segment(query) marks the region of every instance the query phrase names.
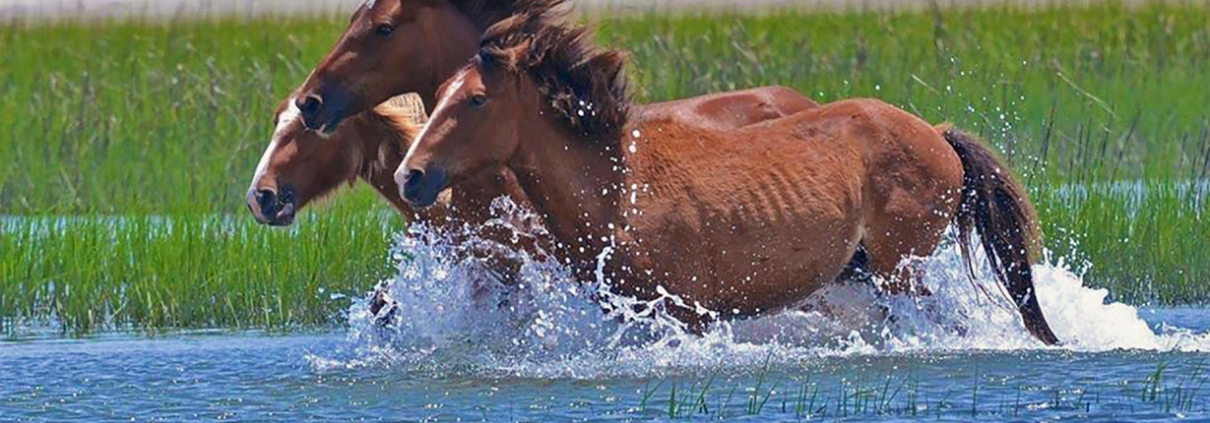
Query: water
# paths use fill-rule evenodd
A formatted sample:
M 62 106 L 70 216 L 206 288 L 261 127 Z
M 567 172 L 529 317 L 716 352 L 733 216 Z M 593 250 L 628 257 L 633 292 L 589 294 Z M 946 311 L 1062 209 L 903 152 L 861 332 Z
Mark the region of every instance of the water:
M 703 337 L 688 335 L 658 305 L 610 295 L 601 286 L 573 284 L 564 268 L 550 261 L 526 256 L 523 285 L 511 288 L 483 282 L 483 267 L 472 261 L 452 262 L 458 250 L 484 241 L 454 245 L 420 227 L 396 243 L 399 272 L 390 282 L 389 294 L 401 306 L 390 316 L 370 316 L 363 301 L 348 309 L 348 328 L 333 332 L 282 336 L 260 333 L 183 333 L 154 338 L 118 334 L 73 341 L 38 335 L 0 344 L 0 421 L 132 420 L 139 421 L 223 420 L 526 421 L 656 421 L 674 418 L 795 421 L 812 418 L 894 421 L 925 417 L 946 420 L 1131 420 L 1210 419 L 1210 395 L 1205 360 L 1210 357 L 1210 309 L 1139 309 L 1123 304 L 1106 304 L 1106 291 L 1084 288 L 1076 267 L 1052 258 L 1037 267 L 1039 297 L 1063 347 L 1042 347 L 1027 334 L 987 274 L 968 282 L 953 244 L 920 261 L 934 296 L 918 300 L 883 296 L 867 285 L 834 285 L 810 300 L 813 311 L 795 310 L 760 319 L 718 325 Z M 508 218 L 493 222 L 527 232 L 542 230 L 507 204 L 497 204 Z M 373 323 L 382 317 L 390 324 L 384 328 Z
M 120 336 L 83 340 L 45 340 L 0 344 L 0 421 L 124 420 L 149 421 L 214 420 L 281 420 L 464 421 L 665 420 L 672 386 L 677 385 L 679 401 L 693 401 L 709 380 L 705 404 L 711 414 L 743 420 L 762 373 L 766 375 L 759 397 L 774 393 L 757 416 L 796 421 L 796 409 L 816 398 L 810 408 L 815 416 L 861 416 L 860 420 L 901 420 L 915 415 L 957 420 L 969 420 L 973 403 L 976 417 L 987 420 L 1075 417 L 1108 420 L 1163 420 L 1177 417 L 1208 418 L 1205 388 L 1197 390 L 1190 406 L 1176 405 L 1177 387 L 1200 388 L 1201 379 L 1193 374 L 1206 353 L 1127 350 L 1096 352 L 1037 349 L 994 351 L 937 351 L 818 354 L 772 358 L 766 371 L 762 361 L 750 363 L 738 346 L 719 346 L 737 358 L 720 357 L 716 366 L 655 364 L 613 374 L 538 376 L 527 370 L 445 363 L 440 351 L 426 357 L 399 358 L 365 353 L 346 333 L 273 337 L 261 334 L 185 334 L 156 339 Z M 1141 314 L 1150 326 L 1210 327 L 1207 310 L 1147 310 Z M 1143 400 L 1149 377 L 1161 363 L 1168 363 L 1158 400 Z M 836 398 L 850 396 L 847 406 Z

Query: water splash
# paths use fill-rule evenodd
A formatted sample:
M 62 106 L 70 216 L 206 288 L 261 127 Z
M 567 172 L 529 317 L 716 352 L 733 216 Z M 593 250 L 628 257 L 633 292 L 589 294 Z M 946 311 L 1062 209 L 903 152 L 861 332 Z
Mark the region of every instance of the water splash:
M 924 270 L 923 284 L 934 293 L 929 297 L 886 296 L 871 284 L 833 283 L 793 309 L 765 317 L 715 324 L 703 337 L 686 333 L 684 326 L 663 312 L 664 304 L 681 300 L 670 294 L 649 302 L 612 294 L 600 281 L 584 284 L 576 282 L 571 271 L 548 256 L 534 257 L 518 251 L 523 262 L 521 284 L 506 287 L 480 259 L 465 259 L 465 248 L 502 248 L 478 237 L 468 228 L 457 237 L 441 235 L 423 225 L 414 225 L 407 233 L 398 235 L 390 253 L 399 267 L 395 277 L 385 282 L 390 298 L 400 304 L 384 327 L 377 322 L 384 317 L 371 315 L 367 301 L 358 302 L 349 311 L 351 350 L 343 358 L 311 357 L 312 366 L 319 371 L 347 367 L 398 366 L 414 370 L 456 371 L 508 376 L 593 378 L 605 376 L 643 376 L 682 372 L 700 373 L 704 369 L 757 367 L 768 361 L 790 365 L 824 357 L 860 355 L 908 354 L 952 351 L 1048 349 L 1029 335 L 980 254 L 976 253 L 976 279 L 969 279 L 953 234 L 931 257 L 913 259 L 910 264 Z M 1130 304 L 1106 303 L 1107 290 L 1084 287 L 1082 274 L 1060 259 L 1048 257 L 1034 269 L 1039 300 L 1064 349 L 1085 352 L 1119 349 L 1210 351 L 1210 334 L 1162 325 L 1153 331 Z M 489 224 L 508 228 L 519 236 L 546 235 L 535 217 L 503 199 L 493 206 L 499 218 Z M 599 255 L 601 262 L 611 259 L 609 248 Z

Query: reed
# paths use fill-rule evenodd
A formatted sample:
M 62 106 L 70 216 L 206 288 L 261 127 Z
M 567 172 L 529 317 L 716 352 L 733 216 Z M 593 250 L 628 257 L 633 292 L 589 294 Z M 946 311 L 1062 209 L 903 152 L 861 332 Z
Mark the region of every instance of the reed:
M 1205 412 L 1206 380 L 1204 360 L 1194 356 L 1175 353 L 1136 353 L 1140 366 L 1112 381 L 1081 378 L 1059 383 L 1038 383 L 1019 376 L 980 372 L 972 363 L 954 363 L 945 369 L 927 368 L 908 362 L 882 367 L 887 362 L 864 366 L 844 362 L 844 368 L 833 368 L 827 358 L 801 368 L 779 368 L 771 375 L 768 366 L 720 375 L 717 371 L 704 375 L 677 376 L 648 382 L 638 393 L 638 406 L 630 411 L 638 417 L 662 417 L 668 420 L 778 419 L 788 421 L 854 419 L 898 420 L 931 417 L 944 420 L 1012 420 L 1038 418 L 1043 415 L 1073 417 L 1138 415 L 1151 414 L 1171 415 Z M 747 392 L 747 400 L 734 398 L 737 392 Z M 781 382 L 768 386 L 768 378 L 780 378 Z
M 0 234 L 0 312 L 1 325 L 52 323 L 68 334 L 78 335 L 100 330 L 151 330 L 218 327 L 287 329 L 324 326 L 340 321 L 352 298 L 365 295 L 375 282 L 393 270 L 384 252 L 391 234 L 401 228 L 393 215 L 338 208 L 323 214 L 311 214 L 291 230 L 266 230 L 245 219 L 214 215 L 148 216 L 101 218 L 32 217 L 7 222 Z
M 1110 3 L 1093 6 L 1000 7 L 935 12 L 869 13 L 817 13 L 786 11 L 758 16 L 630 16 L 608 19 L 600 24 L 602 42 L 631 50 L 641 100 L 654 101 L 767 84 L 789 85 L 822 101 L 865 96 L 885 99 L 935 122 L 950 121 L 991 139 L 1037 186 L 1058 182 L 1129 179 L 1189 179 L 1206 177 L 1210 150 L 1210 15 L 1202 4 L 1152 4 L 1130 7 Z M 270 134 L 273 107 L 305 77 L 344 27 L 343 17 L 327 19 L 274 18 L 153 24 L 136 22 L 39 24 L 8 21 L 0 31 L 0 155 L 17 165 L 0 168 L 0 214 L 241 212 L 244 185 Z

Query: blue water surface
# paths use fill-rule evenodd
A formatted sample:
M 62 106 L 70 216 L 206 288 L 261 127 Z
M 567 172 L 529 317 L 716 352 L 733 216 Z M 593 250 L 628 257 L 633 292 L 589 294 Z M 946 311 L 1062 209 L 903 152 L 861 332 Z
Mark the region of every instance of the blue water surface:
M 438 354 L 421 358 L 375 359 L 344 332 L 285 335 L 218 332 L 149 337 L 144 335 L 104 335 L 84 340 L 37 336 L 0 342 L 0 421 L 259 421 L 655 421 L 672 420 L 797 421 L 840 418 L 862 421 L 892 421 L 918 419 L 961 421 L 1045 420 L 1158 421 L 1174 419 L 1210 419 L 1203 366 L 1210 353 L 1126 350 L 1090 352 L 1050 349 L 823 355 L 773 363 L 728 365 L 654 370 L 646 374 L 542 377 L 466 364 L 446 365 Z M 1158 332 L 1173 326 L 1199 331 L 1210 330 L 1210 309 L 1157 309 L 1138 313 Z

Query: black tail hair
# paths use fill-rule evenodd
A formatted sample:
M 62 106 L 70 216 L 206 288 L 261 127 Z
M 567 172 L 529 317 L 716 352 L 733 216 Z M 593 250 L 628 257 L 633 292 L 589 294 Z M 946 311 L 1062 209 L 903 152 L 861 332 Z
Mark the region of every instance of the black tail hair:
M 971 135 L 952 129 L 943 129 L 942 135 L 959 156 L 965 173 L 961 205 L 955 218 L 961 238 L 963 256 L 968 266 L 973 266 L 967 241 L 972 227 L 979 234 L 983 248 L 998 280 L 1005 286 L 1016 305 L 1029 332 L 1048 346 L 1060 342 L 1052 331 L 1040 307 L 1034 287 L 1031 265 L 1040 245 L 1036 214 L 1023 187 L 1013 177 L 1010 170 L 993 152 Z

